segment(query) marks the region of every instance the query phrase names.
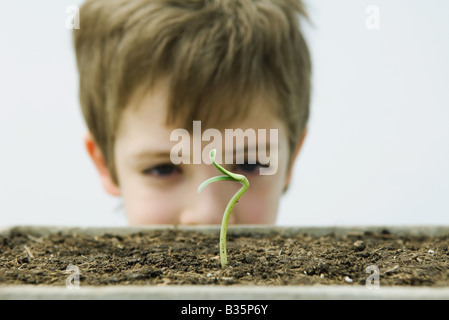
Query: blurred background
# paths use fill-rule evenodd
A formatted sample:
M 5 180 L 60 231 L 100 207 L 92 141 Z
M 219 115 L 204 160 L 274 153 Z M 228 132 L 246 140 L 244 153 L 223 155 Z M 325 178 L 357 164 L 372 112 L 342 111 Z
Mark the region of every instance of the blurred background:
M 394 1 L 334 0 L 306 0 L 311 22 L 303 25 L 313 58 L 313 91 L 309 132 L 295 168 L 293 181 L 280 206 L 278 225 L 390 225 L 449 224 L 449 18 L 449 2 L 444 0 L 398 0 Z M 72 31 L 65 25 L 71 14 L 67 7 L 81 5 L 82 1 L 56 0 L 37 1 L 25 0 L 5 3 L 0 14 L 0 226 L 31 225 L 121 226 L 128 225 L 119 199 L 108 196 L 102 189 L 96 172 L 83 146 L 82 138 L 86 128 L 80 111 L 78 99 L 78 78 L 72 44 Z

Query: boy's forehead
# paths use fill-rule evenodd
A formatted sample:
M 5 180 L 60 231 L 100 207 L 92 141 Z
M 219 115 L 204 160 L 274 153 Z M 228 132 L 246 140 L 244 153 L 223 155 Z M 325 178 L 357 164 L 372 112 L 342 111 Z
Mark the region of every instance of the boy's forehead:
M 151 92 L 147 92 L 142 99 L 133 105 L 129 105 L 123 112 L 119 131 L 116 138 L 116 146 L 124 153 L 135 159 L 143 159 L 151 157 L 167 157 L 167 152 L 178 142 L 171 139 L 172 132 L 177 129 L 185 129 L 188 133 L 191 140 L 195 139 L 194 132 L 199 132 L 200 136 L 195 138 L 202 140 L 203 146 L 208 144 L 203 135 L 206 130 L 210 129 L 214 129 L 220 132 L 220 137 L 225 142 L 227 130 L 231 134 L 245 134 L 253 132 L 257 137 L 257 144 L 261 143 L 268 145 L 273 143 L 278 144 L 278 141 L 270 141 L 270 135 L 269 130 L 274 129 L 279 130 L 279 143 L 283 144 L 286 139 L 286 132 L 282 122 L 277 118 L 272 116 L 269 111 L 264 110 L 264 106 L 255 104 L 248 117 L 240 119 L 236 119 L 231 122 L 216 123 L 199 119 L 192 119 L 191 127 L 187 128 L 179 127 L 175 125 L 167 125 L 165 120 L 167 111 L 167 98 L 164 90 L 152 90 Z M 245 143 L 244 149 L 253 149 L 258 147 L 253 143 Z M 237 133 L 236 129 L 241 129 L 241 133 Z M 266 129 L 266 131 L 261 133 L 261 129 Z
M 201 130 L 213 129 L 223 130 L 235 128 L 248 129 L 271 129 L 283 127 L 282 123 L 275 115 L 275 111 L 278 107 L 273 97 L 266 95 L 257 95 L 249 103 L 247 107 L 248 113 L 243 116 L 238 116 L 236 111 L 233 118 L 233 109 L 238 108 L 230 100 L 229 105 L 225 99 L 215 104 L 211 101 L 210 103 L 205 103 L 195 108 L 204 108 L 203 112 L 197 112 L 201 116 L 195 117 L 186 116 L 180 112 L 177 114 L 176 110 L 171 114 L 168 85 L 168 81 L 162 81 L 153 87 L 144 91 L 141 89 L 135 94 L 125 108 L 121 121 L 124 125 L 128 125 L 135 128 L 145 124 L 158 127 L 170 131 L 180 127 L 192 133 L 194 121 L 201 121 Z M 224 111 L 230 114 L 230 117 L 224 119 L 214 115 L 220 115 L 223 111 L 219 109 L 228 109 Z M 166 120 L 171 118 L 171 122 Z
M 273 116 L 261 109 L 254 109 L 247 117 L 234 119 L 230 121 L 219 122 L 208 119 L 192 119 L 188 126 L 178 126 L 175 124 L 167 124 L 166 119 L 166 109 L 164 105 L 154 100 L 146 100 L 150 103 L 144 103 L 136 109 L 127 109 L 123 114 L 121 121 L 120 129 L 117 138 L 123 133 L 131 134 L 136 137 L 142 137 L 148 135 L 158 140 L 167 140 L 173 130 L 180 129 L 184 129 L 191 134 L 198 132 L 204 133 L 208 129 L 216 129 L 224 134 L 227 130 L 230 131 L 240 129 L 245 132 L 249 129 L 257 130 L 264 129 L 268 130 L 272 129 L 285 130 L 285 126 L 278 118 Z
M 224 110 L 231 114 L 236 107 L 224 99 L 216 105 L 212 104 L 202 106 L 206 112 L 200 112 L 201 117 L 174 117 L 174 122 L 166 122 L 170 111 L 170 93 L 168 83 L 164 81 L 157 84 L 150 89 L 137 91 L 126 106 L 119 121 L 119 127 L 115 140 L 115 149 L 116 155 L 121 154 L 122 160 L 134 164 L 145 163 L 150 159 L 164 161 L 171 156 L 171 152 L 175 145 L 182 145 L 186 148 L 193 150 L 188 158 L 193 158 L 194 154 L 201 153 L 203 148 L 209 146 L 210 142 L 221 141 L 216 149 L 223 149 L 217 153 L 223 155 L 230 154 L 230 157 L 244 153 L 252 154 L 263 145 L 270 150 L 281 150 L 278 148 L 285 148 L 288 142 L 286 128 L 281 120 L 273 114 L 274 103 L 272 97 L 265 95 L 256 95 L 247 107 L 248 113 L 244 116 L 240 115 L 226 119 L 208 116 L 214 113 L 216 108 L 228 108 Z M 188 132 L 187 139 L 176 140 L 172 139 L 172 133 L 178 129 Z M 215 132 L 213 137 L 202 135 L 209 129 Z M 276 139 L 271 139 L 271 129 L 277 130 Z M 235 141 L 232 146 L 226 146 L 226 141 Z M 197 146 L 199 141 L 200 149 L 192 148 L 196 141 Z M 231 137 L 227 136 L 226 131 L 230 131 Z M 257 139 L 247 138 L 249 134 Z M 238 144 L 237 140 L 243 141 Z M 233 131 L 237 129 L 242 131 Z M 266 129 L 264 133 L 262 129 Z

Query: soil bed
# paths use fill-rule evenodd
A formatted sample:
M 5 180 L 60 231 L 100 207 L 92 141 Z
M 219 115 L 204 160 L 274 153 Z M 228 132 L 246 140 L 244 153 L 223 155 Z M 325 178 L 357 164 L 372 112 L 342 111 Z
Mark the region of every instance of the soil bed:
M 80 285 L 93 286 L 122 285 L 329 285 L 365 285 L 367 277 L 366 268 L 372 264 L 378 267 L 381 286 L 420 286 L 449 287 L 449 236 L 400 236 L 387 231 L 375 232 L 354 232 L 339 236 L 334 235 L 314 236 L 306 234 L 284 235 L 274 232 L 267 234 L 234 233 L 230 230 L 227 238 L 229 266 L 221 270 L 218 247 L 218 233 L 208 233 L 171 229 L 119 235 L 114 234 L 90 235 L 79 233 L 53 233 L 40 235 L 13 229 L 8 235 L 0 236 L 0 285 L 44 285 L 65 286 L 68 275 L 66 270 L 69 265 L 78 266 L 80 274 Z

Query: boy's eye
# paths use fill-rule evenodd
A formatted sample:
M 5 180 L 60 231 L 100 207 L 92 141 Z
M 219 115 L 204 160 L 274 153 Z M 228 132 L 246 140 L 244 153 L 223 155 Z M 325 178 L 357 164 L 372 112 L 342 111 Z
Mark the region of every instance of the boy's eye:
M 263 167 L 267 167 L 267 165 L 263 165 L 259 163 L 253 164 L 243 163 L 245 164 L 237 164 L 236 166 L 236 170 L 246 173 L 250 174 L 254 174 L 258 173 L 260 168 Z
M 167 177 L 174 174 L 180 173 L 180 170 L 176 165 L 169 163 L 165 164 L 162 164 L 154 166 L 144 170 L 142 173 L 148 175 L 150 175 L 158 177 Z

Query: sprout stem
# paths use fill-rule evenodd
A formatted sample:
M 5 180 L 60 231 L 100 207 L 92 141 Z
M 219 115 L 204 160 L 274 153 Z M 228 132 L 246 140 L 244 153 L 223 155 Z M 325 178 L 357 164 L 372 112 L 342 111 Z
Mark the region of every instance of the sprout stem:
M 224 268 L 227 264 L 226 236 L 227 232 L 228 222 L 232 211 L 235 205 L 243 194 L 248 190 L 249 186 L 249 182 L 247 178 L 243 175 L 233 173 L 223 168 L 215 162 L 215 149 L 211 150 L 211 151 L 209 156 L 212 162 L 219 171 L 225 174 L 225 175 L 213 177 L 203 182 L 198 188 L 198 192 L 201 192 L 206 185 L 212 182 L 221 181 L 234 181 L 242 183 L 242 187 L 236 192 L 229 202 L 224 212 L 221 226 L 220 237 L 220 259 L 222 268 Z
M 249 183 L 245 176 L 246 183 L 239 181 L 243 184 L 241 188 L 234 195 L 231 199 L 226 208 L 223 217 L 220 234 L 220 258 L 222 269 L 227 265 L 227 258 L 226 239 L 228 223 L 230 216 L 232 210 L 239 199 L 249 188 Z

